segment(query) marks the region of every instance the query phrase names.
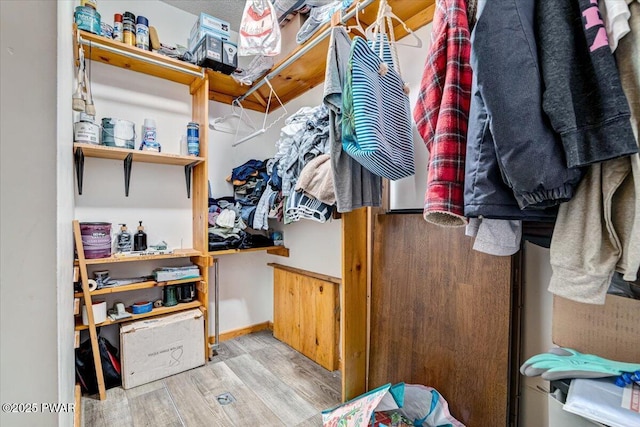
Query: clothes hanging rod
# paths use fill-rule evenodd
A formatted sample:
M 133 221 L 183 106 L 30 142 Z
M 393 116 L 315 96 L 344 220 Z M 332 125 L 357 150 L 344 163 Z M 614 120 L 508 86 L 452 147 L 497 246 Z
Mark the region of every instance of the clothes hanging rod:
M 327 28 L 310 42 L 292 56 L 287 59 L 274 70 L 266 75 L 243 95 L 237 98 L 237 101 L 242 101 L 265 84 L 267 80 L 271 80 L 290 65 L 323 40 L 331 33 L 331 26 Z M 340 23 L 344 24 L 358 13 L 377 0 L 365 0 L 360 4 L 356 3 L 355 7 L 344 15 L 342 17 Z
M 117 49 L 101 43 L 80 38 L 80 43 L 89 47 L 93 46 L 110 52 L 156 65 L 176 71 L 195 76 L 200 78 L 204 78 L 204 70 L 201 68 L 199 72 L 183 68 L 177 65 L 167 63 L 151 58 L 146 57 L 138 54 Z

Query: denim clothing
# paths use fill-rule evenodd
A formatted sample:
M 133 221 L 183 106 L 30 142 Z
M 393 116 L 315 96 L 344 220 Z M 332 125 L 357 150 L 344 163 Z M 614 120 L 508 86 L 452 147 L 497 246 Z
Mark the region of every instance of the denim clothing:
M 514 219 L 533 219 L 528 212 L 516 209 L 541 209 L 557 205 L 570 199 L 582 175 L 580 170 L 567 167 L 562 145 L 550 126 L 542 110 L 542 87 L 533 25 L 535 0 L 483 0 L 478 3 L 478 19 L 472 35 L 471 65 L 474 73 L 467 151 L 465 191 L 465 215 L 472 217 L 483 216 L 491 218 Z M 534 212 L 533 216 L 550 217 L 547 213 Z M 514 195 L 517 206 L 513 202 Z
M 233 169 L 231 177 L 232 181 L 245 181 L 251 176 L 265 168 L 265 165 L 263 161 L 257 160 L 252 159 L 244 163 L 244 164 Z

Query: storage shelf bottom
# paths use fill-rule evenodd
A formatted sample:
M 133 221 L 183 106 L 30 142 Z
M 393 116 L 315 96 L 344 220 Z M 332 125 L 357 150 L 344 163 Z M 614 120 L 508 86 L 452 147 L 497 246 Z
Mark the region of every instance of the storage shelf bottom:
M 134 314 L 130 317 L 113 321 L 109 318 L 100 324 L 96 324 L 96 327 L 106 326 L 108 325 L 142 319 L 185 310 L 195 308 L 201 307 L 201 301 L 193 301 L 188 303 L 180 303 L 174 306 L 155 308 L 151 312 L 140 314 Z M 75 331 L 84 330 L 88 329 L 88 325 L 83 325 L 80 317 L 76 320 Z

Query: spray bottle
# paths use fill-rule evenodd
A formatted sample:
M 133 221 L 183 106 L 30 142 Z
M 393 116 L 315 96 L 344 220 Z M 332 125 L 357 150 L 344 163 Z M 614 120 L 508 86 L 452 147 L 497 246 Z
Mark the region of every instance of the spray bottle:
M 139 221 L 139 225 L 137 229 L 138 231 L 134 237 L 134 250 L 137 251 L 145 251 L 147 248 L 147 236 L 142 225 L 142 221 Z
M 127 229 L 126 224 L 120 224 L 121 226 L 120 232 L 117 234 L 116 241 L 116 252 L 131 252 L 133 249 L 133 241 L 131 233 Z

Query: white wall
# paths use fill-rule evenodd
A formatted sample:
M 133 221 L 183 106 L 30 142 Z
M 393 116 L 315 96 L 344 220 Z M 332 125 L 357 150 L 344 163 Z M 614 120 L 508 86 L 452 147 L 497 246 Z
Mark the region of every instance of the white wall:
M 10 2 L 4 1 L 0 3 L 0 70 L 1 111 L 0 118 L 1 233 L 0 290 L 1 317 L 0 350 L 1 357 L 0 394 L 2 403 L 73 403 L 73 381 L 69 374 L 73 367 L 73 328 L 69 329 L 72 312 L 69 304 L 65 319 L 59 318 L 57 301 L 68 302 L 70 297 L 58 297 L 70 281 L 69 268 L 58 269 L 57 248 L 65 241 L 58 239 L 59 224 L 68 220 L 63 217 L 68 208 L 56 206 L 57 189 L 65 183 L 58 180 L 56 161 L 59 153 L 56 145 L 57 15 L 57 3 L 48 1 Z M 8 426 L 45 426 L 72 423 L 71 414 L 43 413 L 38 405 L 38 413 L 20 414 L 1 412 L 0 424 Z M 28 17 L 32 31 L 24 31 L 23 17 Z

